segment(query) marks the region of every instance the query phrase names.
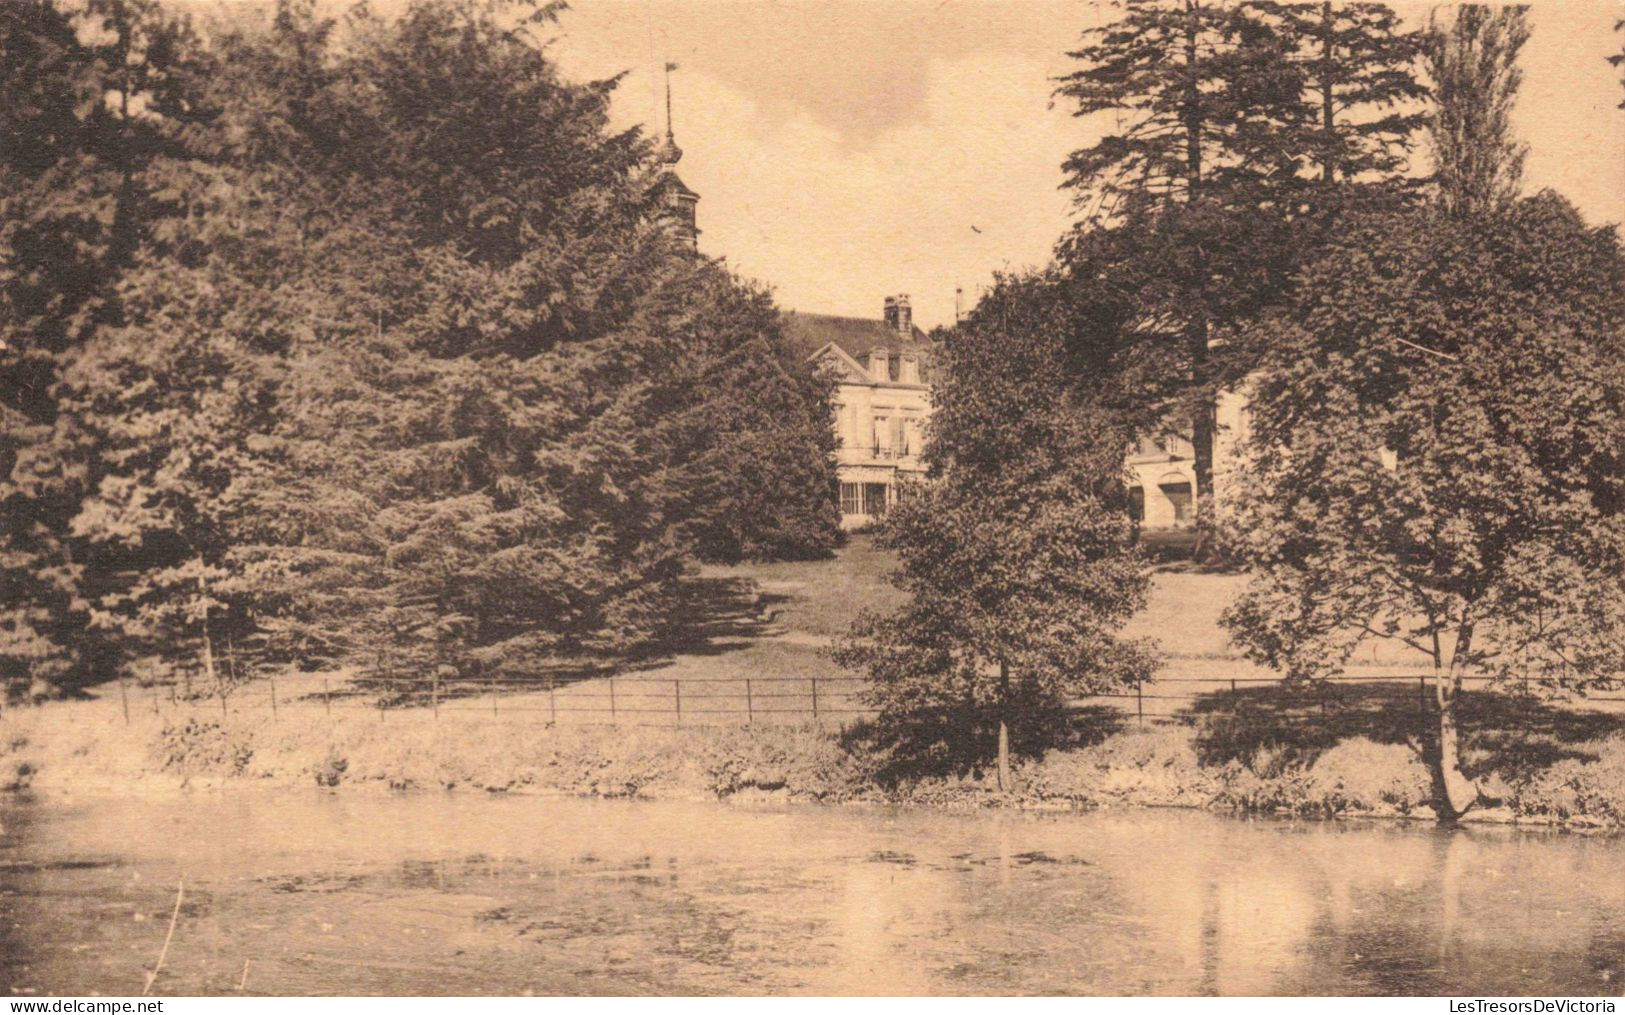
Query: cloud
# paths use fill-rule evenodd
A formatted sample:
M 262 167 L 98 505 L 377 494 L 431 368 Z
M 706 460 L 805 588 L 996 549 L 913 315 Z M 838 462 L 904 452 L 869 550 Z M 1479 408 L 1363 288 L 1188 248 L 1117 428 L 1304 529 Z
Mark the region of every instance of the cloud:
M 1042 263 L 1071 220 L 1070 196 L 1058 190 L 1065 154 L 1091 142 L 1090 124 L 1049 106 L 1051 79 L 1068 68 L 1066 53 L 1082 29 L 1112 14 L 1101 4 L 934 0 L 700 2 L 655 4 L 639 0 L 577 0 L 554 51 L 570 74 L 593 77 L 630 69 L 615 107 L 620 124 L 664 124 L 659 68 L 669 58 L 683 65 L 675 76 L 677 135 L 686 153 L 681 174 L 700 194 L 701 249 L 776 287 L 782 305 L 812 311 L 877 316 L 883 295 L 909 291 L 922 324 L 951 323 L 956 285 L 972 296 L 998 270 Z M 1621 96 L 1614 71 L 1603 60 L 1614 41 L 1610 3 L 1537 3 L 1516 124 L 1531 146 L 1527 184 L 1556 187 L 1598 224 L 1625 218 L 1625 113 L 1613 108 Z M 1401 5 L 1413 25 L 1426 18 L 1426 2 Z

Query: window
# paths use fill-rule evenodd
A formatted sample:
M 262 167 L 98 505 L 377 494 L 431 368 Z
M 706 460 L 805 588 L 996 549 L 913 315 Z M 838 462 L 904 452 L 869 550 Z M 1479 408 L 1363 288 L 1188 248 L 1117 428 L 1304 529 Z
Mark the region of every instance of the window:
M 1158 485 L 1167 501 L 1172 514 L 1172 524 L 1178 528 L 1190 524 L 1193 516 L 1193 496 L 1191 484 L 1180 476 L 1172 479 L 1166 478 Z
M 875 415 L 873 422 L 873 444 L 876 457 L 890 457 L 893 446 L 891 425 L 893 421 L 889 417 L 882 415 Z
M 845 516 L 859 515 L 873 517 L 881 517 L 887 511 L 890 486 L 884 483 L 853 483 L 841 482 L 840 487 L 840 511 Z
M 920 455 L 923 450 L 922 421 L 917 417 L 908 417 L 904 423 L 900 454 L 905 457 Z
M 886 513 L 889 486 L 883 483 L 863 483 L 862 513 L 874 517 L 880 517 Z

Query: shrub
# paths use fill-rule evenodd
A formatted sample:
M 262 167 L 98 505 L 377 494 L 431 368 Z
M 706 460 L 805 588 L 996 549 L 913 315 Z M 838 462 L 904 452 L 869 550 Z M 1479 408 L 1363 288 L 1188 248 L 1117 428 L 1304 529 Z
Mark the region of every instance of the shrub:
M 1412 748 L 1398 744 L 1379 744 L 1363 737 L 1355 737 L 1341 742 L 1321 755 L 1308 769 L 1305 788 L 1311 799 L 1333 812 L 1348 810 L 1376 811 L 1392 808 L 1404 812 L 1431 801 L 1433 790 L 1431 776 L 1424 762 Z
M 1625 823 L 1625 735 L 1616 735 L 1610 738 L 1580 746 L 1595 755 L 1594 759 L 1567 758 L 1537 772 L 1512 787 L 1510 802 L 1515 811 L 1522 814 L 1539 814 L 1565 819 L 1582 816 L 1610 823 Z

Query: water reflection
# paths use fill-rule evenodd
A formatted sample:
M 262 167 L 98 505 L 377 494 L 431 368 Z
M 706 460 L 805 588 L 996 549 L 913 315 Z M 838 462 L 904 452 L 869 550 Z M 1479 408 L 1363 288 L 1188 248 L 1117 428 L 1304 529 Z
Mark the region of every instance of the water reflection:
M 1617 994 L 1625 959 L 1625 840 L 1482 829 L 1451 833 L 1418 827 L 1241 821 L 1195 813 L 1137 812 L 1050 816 L 803 809 L 759 812 L 713 805 L 431 796 L 234 794 L 155 802 L 98 800 L 66 805 L 4 804 L 0 860 L 0 988 L 15 993 L 126 993 L 138 988 L 161 940 L 178 877 L 186 877 L 188 898 L 159 990 L 179 993 L 395 993 L 1364 993 Z

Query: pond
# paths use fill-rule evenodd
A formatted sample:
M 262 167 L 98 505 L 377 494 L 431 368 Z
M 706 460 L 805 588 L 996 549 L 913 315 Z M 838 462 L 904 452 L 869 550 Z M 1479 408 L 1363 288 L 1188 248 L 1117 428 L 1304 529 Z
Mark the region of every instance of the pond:
M 1045 815 L 503 797 L 247 791 L 152 798 L 0 803 L 0 989 L 10 994 L 138 994 L 162 946 L 182 879 L 184 896 L 155 994 L 1045 994 L 1619 994 L 1625 975 L 1625 839 L 1497 829 L 1444 830 L 1387 823 L 1248 821 L 1194 812 L 1132 811 Z

